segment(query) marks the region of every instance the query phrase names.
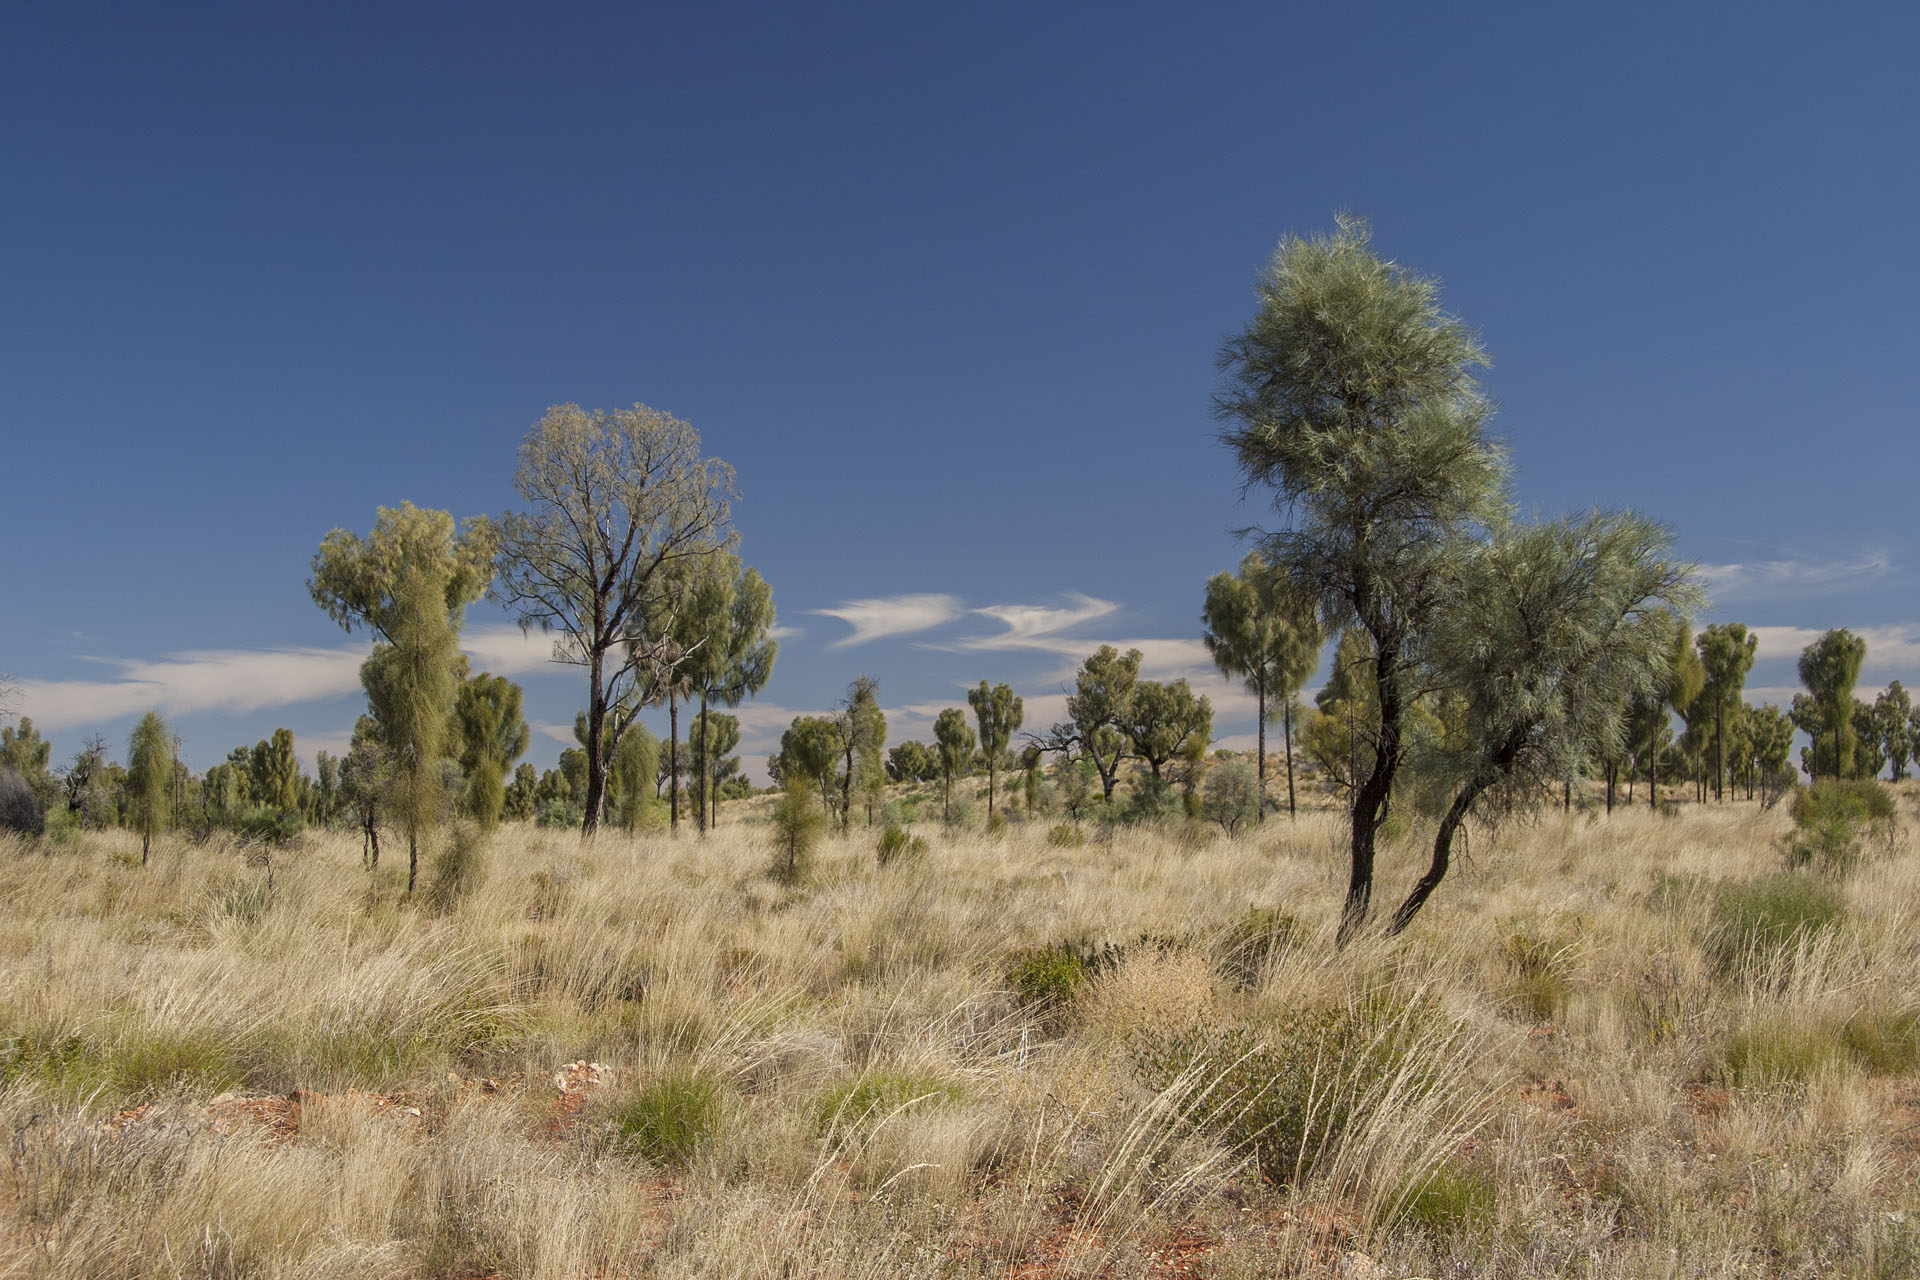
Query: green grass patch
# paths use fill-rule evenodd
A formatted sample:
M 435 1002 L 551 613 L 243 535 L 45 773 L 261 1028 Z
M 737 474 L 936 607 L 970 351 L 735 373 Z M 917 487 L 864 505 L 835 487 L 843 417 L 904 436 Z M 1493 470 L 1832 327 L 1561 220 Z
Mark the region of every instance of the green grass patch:
M 1762 966 L 1837 925 L 1845 915 L 1845 899 L 1838 886 L 1806 874 L 1782 873 L 1745 881 L 1720 881 L 1712 890 L 1711 921 L 1701 941 L 1723 975 L 1744 969 Z
M 883 1120 L 899 1112 L 956 1101 L 961 1095 L 955 1086 L 936 1077 L 902 1071 L 873 1073 L 834 1087 L 822 1096 L 816 1108 L 818 1126 L 823 1132 L 839 1127 L 860 1128 Z
M 655 1163 L 675 1167 L 685 1167 L 713 1141 L 722 1121 L 723 1099 L 719 1083 L 704 1074 L 690 1072 L 663 1077 L 611 1102 L 606 1110 L 615 1149 L 624 1154 L 639 1156 Z
M 1450 1237 L 1481 1235 L 1491 1230 L 1498 1218 L 1499 1187 L 1492 1177 L 1469 1165 L 1448 1162 L 1437 1168 L 1404 1199 L 1398 1217 L 1400 1222 L 1418 1225 L 1433 1236 Z

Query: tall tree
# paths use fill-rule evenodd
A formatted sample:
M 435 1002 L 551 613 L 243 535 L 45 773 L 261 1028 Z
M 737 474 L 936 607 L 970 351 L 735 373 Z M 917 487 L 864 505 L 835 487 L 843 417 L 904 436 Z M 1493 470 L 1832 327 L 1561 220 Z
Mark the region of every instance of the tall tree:
M 1714 726 L 1715 773 L 1714 790 L 1716 799 L 1723 799 L 1726 776 L 1726 751 L 1727 717 L 1739 704 L 1746 677 L 1755 659 L 1758 640 L 1740 623 L 1710 625 L 1701 632 L 1696 642 L 1704 676 L 1701 694 L 1695 705 L 1703 702 L 1710 711 Z
M 300 774 L 293 735 L 290 729 L 281 727 L 276 729 L 269 739 L 257 743 L 250 755 L 249 764 L 254 802 L 285 813 L 296 810 Z
M 369 870 L 377 868 L 379 853 L 378 821 L 388 797 L 392 779 L 392 757 L 382 739 L 379 727 L 372 717 L 363 715 L 357 718 L 348 752 L 340 767 L 340 784 L 342 801 L 352 813 L 363 834 L 363 862 Z
M 1441 611 L 1427 636 L 1423 659 L 1434 680 L 1462 703 L 1459 732 L 1440 744 L 1438 767 L 1450 780 L 1452 798 L 1438 826 L 1430 866 L 1392 918 L 1390 933 L 1404 929 L 1446 875 L 1454 836 L 1475 806 L 1492 799 L 1525 804 L 1542 784 L 1557 783 L 1624 729 L 1616 708 L 1634 695 L 1650 695 L 1675 653 L 1670 609 L 1688 609 L 1698 600 L 1688 567 L 1670 560 L 1671 537 L 1661 528 L 1632 514 L 1595 514 L 1574 520 L 1502 529 L 1450 584 L 1451 607 Z
M 738 717 L 703 708 L 694 719 L 690 728 L 689 740 L 696 762 L 696 785 L 703 829 L 711 829 L 717 822 L 718 786 L 738 767 L 738 760 L 728 755 L 738 747 L 741 739 L 740 724 Z
M 1128 741 L 1120 726 L 1129 717 L 1143 654 L 1136 648 L 1121 654 L 1112 645 L 1103 645 L 1082 662 L 1073 692 L 1067 697 L 1068 722 L 1054 727 L 1051 746 L 1077 745 L 1080 758 L 1090 761 L 1101 783 L 1103 798 L 1110 802 L 1122 762 L 1126 757 Z
M 649 807 L 657 801 L 657 780 L 660 754 L 658 741 L 643 723 L 635 723 L 623 734 L 612 763 L 609 789 L 616 822 L 630 834 L 638 828 Z
M 830 813 L 841 796 L 839 765 L 845 746 L 837 719 L 826 717 L 802 716 L 794 719 L 782 738 L 780 754 L 784 779 L 790 787 L 794 779 L 804 779 L 818 788 L 825 809 Z
M 1866 641 L 1843 628 L 1829 630 L 1802 652 L 1797 671 L 1819 712 L 1821 734 L 1826 740 L 1824 746 L 1816 740 L 1813 754 L 1825 775 L 1840 779 L 1852 777 L 1857 740 L 1852 721 L 1853 692 L 1867 651 Z
M 407 836 L 409 860 L 407 892 L 410 896 L 416 889 L 420 847 L 437 826 L 444 797 L 444 775 L 442 770 L 456 689 L 457 630 L 446 608 L 440 584 L 423 572 L 400 580 L 390 644 L 378 645 L 360 670 L 373 716 L 391 763 L 391 806 Z
M 984 678 L 976 689 L 969 691 L 968 697 L 978 724 L 980 746 L 985 755 L 989 772 L 989 819 L 993 816 L 998 767 L 1007 750 L 1013 734 L 1020 726 L 1023 716 L 1023 700 L 1014 694 L 1009 685 L 1002 683 L 990 688 Z
M 1299 589 L 1289 576 L 1255 550 L 1242 559 L 1237 574 L 1218 573 L 1208 580 L 1203 615 L 1203 640 L 1222 674 L 1243 676 L 1248 690 L 1256 695 L 1258 724 L 1257 769 L 1258 815 L 1263 822 L 1266 812 L 1266 727 L 1270 717 L 1269 698 L 1279 698 L 1282 708 L 1287 768 L 1289 815 L 1295 815 L 1295 798 L 1291 711 L 1294 696 L 1311 674 L 1324 641 L 1312 596 Z
M 687 692 L 698 695 L 701 717 L 706 715 L 710 704 L 733 707 L 766 686 L 778 654 L 778 641 L 768 636 L 777 617 L 769 587 L 756 570 L 741 563 L 737 555 L 727 553 L 713 558 L 689 595 L 688 602 L 676 619 L 675 640 L 690 655 L 685 666 Z M 706 831 L 713 786 L 710 757 L 703 748 L 695 748 L 694 769 L 699 826 Z
M 974 731 L 967 723 L 965 713 L 954 707 L 940 711 L 935 723 L 937 750 L 944 781 L 944 799 L 943 822 L 950 826 L 952 822 L 951 796 L 954 779 L 968 775 L 976 743 Z
M 1161 782 L 1163 769 L 1172 759 L 1194 757 L 1203 753 L 1210 739 L 1212 714 L 1209 699 L 1194 694 L 1185 678 L 1170 682 L 1141 681 L 1136 686 L 1127 718 L 1120 726 L 1140 758 L 1148 764 L 1154 784 Z
M 147 711 L 137 723 L 130 737 L 128 751 L 128 781 L 133 819 L 142 839 L 142 865 L 147 865 L 152 838 L 166 828 L 170 820 L 172 807 L 173 739 L 171 731 L 156 711 Z
M 857 791 L 867 798 L 870 824 L 872 801 L 885 783 L 884 756 L 886 720 L 877 700 L 878 681 L 863 673 L 851 683 L 834 718 L 841 738 L 844 763 L 840 773 L 842 792 L 840 800 L 841 827 L 845 831 L 850 824 L 853 793 Z
M 531 508 L 503 516 L 497 597 L 516 613 L 521 624 L 556 634 L 554 660 L 588 669 L 588 769 L 582 832 L 589 836 L 597 829 L 611 752 L 646 700 L 639 684 L 643 669 L 652 671 L 658 688 L 687 655 L 673 652 L 672 614 L 679 601 L 669 592 L 671 569 L 731 547 L 730 506 L 735 495 L 732 469 L 719 459 L 701 457 L 699 436 L 689 424 L 643 405 L 609 412 L 567 404 L 551 408 L 522 443 L 514 484 Z
M 1350 936 L 1365 921 L 1371 904 L 1377 833 L 1385 820 L 1402 760 L 1404 716 L 1414 696 L 1416 647 L 1434 620 L 1442 582 L 1456 569 L 1478 527 L 1505 510 L 1505 458 L 1485 429 L 1491 408 L 1470 371 L 1487 360 L 1471 330 L 1440 309 L 1438 285 L 1376 255 L 1365 223 L 1343 216 L 1333 234 L 1283 240 L 1258 282 L 1259 307 L 1246 329 L 1226 342 L 1218 358 L 1227 380 L 1214 405 L 1247 484 L 1269 486 L 1288 525 L 1264 538 L 1263 551 L 1316 599 L 1324 623 L 1359 625 L 1373 641 L 1379 726 L 1374 761 L 1351 795 L 1350 870 L 1341 935 Z
M 1874 706 L 1874 725 L 1894 781 L 1903 779 L 1913 754 L 1913 735 L 1910 725 L 1914 711 L 1910 696 L 1900 681 L 1894 680 L 1876 699 Z
M 505 781 L 508 768 L 529 748 L 530 730 L 522 712 L 523 690 L 508 677 L 483 672 L 459 683 L 454 702 L 455 751 L 468 780 L 468 807 L 480 824 L 489 830 L 498 823 L 505 801 Z

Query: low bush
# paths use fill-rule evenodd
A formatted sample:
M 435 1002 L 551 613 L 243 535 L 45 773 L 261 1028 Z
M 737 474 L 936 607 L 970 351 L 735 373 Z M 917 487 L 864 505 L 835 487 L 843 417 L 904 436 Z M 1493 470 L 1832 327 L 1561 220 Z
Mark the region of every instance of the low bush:
M 1047 835 L 1047 842 L 1049 846 L 1057 848 L 1075 848 L 1082 847 L 1086 841 L 1085 831 L 1078 825 L 1070 822 L 1056 824 L 1049 828 Z
M 1007 972 L 1007 982 L 1024 1010 L 1046 1018 L 1059 1018 L 1091 983 L 1091 967 L 1084 949 L 1068 944 L 1053 944 L 1045 947 L 1026 950 L 1016 955 Z
M 1846 910 L 1842 892 L 1829 882 L 1805 874 L 1782 873 L 1744 881 L 1724 881 L 1713 886 L 1711 922 L 1702 941 L 1722 975 L 1765 964 L 1840 922 Z
M 923 856 L 929 847 L 923 838 L 909 834 L 902 825 L 890 822 L 883 830 L 877 843 L 876 854 L 878 866 L 885 867 L 903 858 Z
M 722 1111 L 721 1087 L 710 1077 L 697 1073 L 682 1073 L 661 1078 L 609 1104 L 607 1115 L 616 1151 L 668 1166 L 686 1167 L 718 1132 Z
M 861 1128 L 903 1111 L 957 1100 L 961 1093 L 952 1085 L 935 1077 L 900 1071 L 870 1074 L 830 1089 L 821 1099 L 816 1109 L 819 1129 L 824 1132 L 837 1128 Z
M 1789 811 L 1795 830 L 1787 842 L 1787 856 L 1790 866 L 1809 867 L 1831 874 L 1844 874 L 1861 859 L 1865 837 L 1890 838 L 1895 821 L 1894 797 L 1891 789 L 1872 779 L 1851 780 L 1820 780 L 1809 787 L 1796 789 Z
M 1347 1131 L 1380 1109 L 1406 1107 L 1439 1084 L 1441 1064 L 1428 1042 L 1437 1013 L 1420 999 L 1394 1010 L 1383 1000 L 1319 1009 L 1296 1008 L 1267 1019 L 1197 1027 L 1172 1033 L 1149 1027 L 1136 1030 L 1128 1045 L 1137 1079 L 1156 1092 L 1179 1091 L 1185 1121 L 1253 1157 L 1263 1175 L 1279 1185 L 1297 1184 L 1334 1150 Z
M 1257 985 L 1274 955 L 1299 945 L 1305 936 L 1305 928 L 1297 918 L 1284 911 L 1267 908 L 1253 908 L 1226 928 L 1217 946 L 1220 970 L 1224 976 L 1243 988 Z

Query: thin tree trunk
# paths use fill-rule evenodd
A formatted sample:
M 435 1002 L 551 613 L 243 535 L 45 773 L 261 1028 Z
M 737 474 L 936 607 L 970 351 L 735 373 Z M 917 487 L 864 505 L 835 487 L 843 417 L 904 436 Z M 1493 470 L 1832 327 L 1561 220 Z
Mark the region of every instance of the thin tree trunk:
M 596 833 L 605 789 L 605 769 L 601 751 L 606 711 L 603 683 L 603 655 L 595 651 L 590 657 L 590 693 L 587 722 L 587 789 L 582 829 L 582 838 L 590 838 Z
M 677 714 L 677 693 L 669 688 L 670 734 L 670 760 L 669 794 L 670 804 L 670 831 L 677 833 L 679 813 L 679 768 Z
M 708 692 L 704 687 L 701 692 L 701 700 L 699 720 L 701 735 L 695 761 L 698 814 L 697 826 L 703 836 L 709 829 L 708 762 L 712 727 L 708 717 Z
M 1461 791 L 1440 824 L 1436 834 L 1430 866 L 1395 913 L 1387 929 L 1388 936 L 1397 936 L 1406 928 L 1444 878 L 1450 864 L 1450 849 L 1455 834 L 1463 823 L 1467 813 L 1482 788 L 1476 781 Z
M 1355 786 L 1351 812 L 1350 879 L 1336 943 L 1343 946 L 1364 926 L 1370 909 L 1377 831 L 1386 819 L 1401 754 L 1400 725 L 1402 710 L 1397 646 L 1376 641 L 1375 678 L 1380 718 L 1379 734 L 1374 761 L 1365 784 Z M 1357 741 L 1352 741 L 1349 748 L 1357 752 Z M 1349 699 L 1351 727 L 1353 700 Z
M 1256 687 L 1258 723 L 1257 730 L 1258 790 L 1258 819 L 1263 824 L 1266 816 L 1266 786 L 1267 764 L 1266 739 L 1266 690 L 1263 682 Z
M 1290 820 L 1297 818 L 1295 795 L 1295 783 L 1293 754 L 1291 744 L 1291 695 L 1289 694 L 1283 706 L 1283 734 L 1286 754 L 1287 770 L 1289 812 Z
M 418 856 L 417 833 L 410 829 L 408 835 L 409 867 L 407 889 L 407 895 L 411 897 L 415 889 L 417 878 L 417 864 Z

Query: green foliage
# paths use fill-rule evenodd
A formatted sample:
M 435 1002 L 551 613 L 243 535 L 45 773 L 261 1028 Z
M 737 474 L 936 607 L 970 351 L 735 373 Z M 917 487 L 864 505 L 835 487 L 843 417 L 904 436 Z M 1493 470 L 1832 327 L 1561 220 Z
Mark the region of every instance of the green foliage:
M 823 1095 L 816 1108 L 817 1128 L 824 1133 L 836 1130 L 869 1128 L 898 1114 L 923 1107 L 957 1101 L 962 1095 L 957 1087 L 936 1077 L 903 1071 L 880 1071 L 835 1086 Z
M 140 864 L 144 865 L 154 838 L 173 820 L 173 732 L 156 712 L 147 712 L 132 729 L 132 738 L 127 740 L 127 798 L 131 799 L 132 823 L 140 835 Z
M 1084 949 L 1067 944 L 1051 944 L 1044 947 L 1025 950 L 1015 956 L 1007 970 L 1006 981 L 1024 1010 L 1045 1020 L 1059 1020 L 1091 983 L 1092 966 Z
M 811 858 L 825 825 L 825 816 L 816 803 L 815 792 L 808 779 L 802 776 L 790 776 L 772 814 L 776 859 L 774 874 L 781 883 L 791 887 L 801 884 L 809 874 Z
M 1243 676 L 1248 690 L 1256 695 L 1258 734 L 1258 785 L 1260 813 L 1264 814 L 1266 753 L 1265 728 L 1272 716 L 1269 699 L 1276 699 L 1286 709 L 1312 672 L 1325 641 L 1312 596 L 1284 571 L 1255 550 L 1242 559 L 1237 574 L 1218 573 L 1208 580 L 1203 611 L 1204 643 L 1222 674 Z M 1291 812 L 1291 743 L 1289 739 L 1289 806 Z
M 912 835 L 898 823 L 890 822 L 883 829 L 876 846 L 877 863 L 882 868 L 904 858 L 923 856 L 929 847 L 923 838 Z
M 781 738 L 782 783 L 811 785 L 818 790 L 823 807 L 830 811 L 841 799 L 843 792 L 840 764 L 847 746 L 839 725 L 829 717 L 801 716 L 794 719 Z
M 1722 1053 L 1722 1070 L 1729 1083 L 1748 1088 L 1801 1083 L 1852 1068 L 1855 1060 L 1837 1027 L 1818 1019 L 1774 1017 L 1752 1021 L 1731 1034 Z
M 1789 810 L 1795 829 L 1788 841 L 1788 864 L 1798 867 L 1809 866 L 1830 874 L 1844 874 L 1860 859 L 1863 837 L 1870 832 L 1884 839 L 1890 837 L 1896 818 L 1893 791 L 1874 779 L 1835 780 L 1828 777 L 1796 791 Z
M 680 1073 L 656 1080 L 608 1105 L 606 1116 L 615 1149 L 622 1154 L 640 1157 L 654 1163 L 677 1168 L 687 1167 L 715 1138 L 723 1117 L 723 1093 L 717 1081 L 700 1073 Z
M 1202 816 L 1207 820 L 1219 824 L 1229 837 L 1235 835 L 1241 826 L 1257 817 L 1260 797 L 1259 784 L 1251 767 L 1239 758 L 1216 762 L 1209 767 L 1203 787 L 1201 801 Z
M 272 848 L 288 848 L 297 843 L 305 826 L 298 812 L 288 810 L 255 806 L 243 810 L 232 816 L 230 824 L 232 830 L 243 843 Z
M 1419 1225 L 1431 1236 L 1445 1238 L 1485 1234 L 1497 1220 L 1501 1189 L 1499 1182 L 1475 1166 L 1451 1160 L 1433 1170 L 1404 1198 L 1399 1214 L 1400 1221 Z
M 997 776 L 1000 765 L 1015 732 L 1019 729 L 1023 718 L 1023 700 L 1014 694 L 1009 685 L 1002 683 L 990 687 L 984 679 L 967 695 L 978 724 L 980 747 L 986 758 L 989 776 L 988 799 L 989 820 L 994 816 Z
M 1353 1006 L 1289 1009 L 1270 1019 L 1201 1026 L 1179 1031 L 1150 1027 L 1138 1029 L 1128 1045 L 1137 1077 L 1151 1090 L 1177 1093 L 1186 1121 L 1254 1157 L 1263 1174 L 1278 1184 L 1298 1185 L 1349 1130 L 1383 1107 L 1404 1106 L 1438 1085 L 1442 1063 L 1430 1050 L 1439 1014 L 1423 1000 L 1395 1009 L 1379 1001 Z
M 1138 681 L 1119 728 L 1125 734 L 1139 758 L 1147 762 L 1153 778 L 1159 780 L 1167 763 L 1176 758 L 1193 760 L 1202 757 L 1211 739 L 1212 711 L 1209 699 L 1194 694 L 1184 678 L 1169 683 Z
M 550 830 L 567 828 L 573 825 L 577 819 L 572 809 L 566 800 L 558 797 L 547 799 L 535 816 L 536 825 L 541 828 Z
M 969 776 L 976 741 L 974 731 L 967 723 L 965 714 L 955 707 L 941 710 L 936 719 L 935 730 L 939 759 L 945 782 L 944 821 L 953 826 L 952 785 L 955 779 Z
M 1579 953 L 1578 943 L 1552 933 L 1540 931 L 1521 922 L 1510 922 L 1501 932 L 1498 951 L 1510 974 L 1510 997 L 1521 1012 L 1534 1021 L 1551 1021 L 1562 1013 L 1573 990 L 1568 976 Z
M 456 823 L 450 828 L 446 839 L 432 861 L 427 899 L 435 911 L 447 912 L 474 893 L 484 880 L 486 871 L 485 842 L 481 829 L 464 823 Z
M 616 749 L 609 776 L 609 793 L 614 821 L 630 834 L 646 824 L 651 810 L 658 802 L 657 782 L 660 756 L 659 741 L 645 726 L 637 721 L 626 728 Z
M 1844 895 L 1836 885 L 1805 874 L 1783 873 L 1749 880 L 1717 882 L 1710 890 L 1711 918 L 1701 941 L 1721 973 L 1732 974 L 1751 967 L 1761 967 L 1842 921 L 1846 909 Z M 1674 877 L 1663 886 L 1669 896 L 1686 888 L 1685 882 Z
M 1810 772 L 1820 777 L 1846 779 L 1854 777 L 1858 737 L 1852 723 L 1853 690 L 1866 654 L 1866 642 L 1844 628 L 1829 630 L 1802 652 L 1797 669 L 1808 692 L 1812 706 L 1796 703 L 1798 725 L 1814 739 Z
M 908 741 L 893 746 L 888 752 L 886 772 L 889 779 L 897 783 L 935 781 L 941 776 L 941 766 L 938 754 L 921 742 Z
M 710 558 L 731 548 L 730 507 L 735 494 L 732 469 L 721 460 L 701 457 L 699 435 L 688 423 L 642 405 L 610 412 L 565 404 L 551 407 L 521 445 L 514 485 L 530 509 L 502 515 L 496 598 L 514 612 L 522 625 L 556 633 L 555 657 L 586 668 L 589 680 L 587 707 L 587 778 L 581 820 L 584 834 L 592 834 L 600 820 L 610 751 L 641 706 L 689 686 L 681 669 L 690 651 L 670 625 Z
M 1084 846 L 1086 839 L 1084 830 L 1075 822 L 1056 824 L 1049 828 L 1047 835 L 1048 846 L 1059 848 L 1078 848 Z

